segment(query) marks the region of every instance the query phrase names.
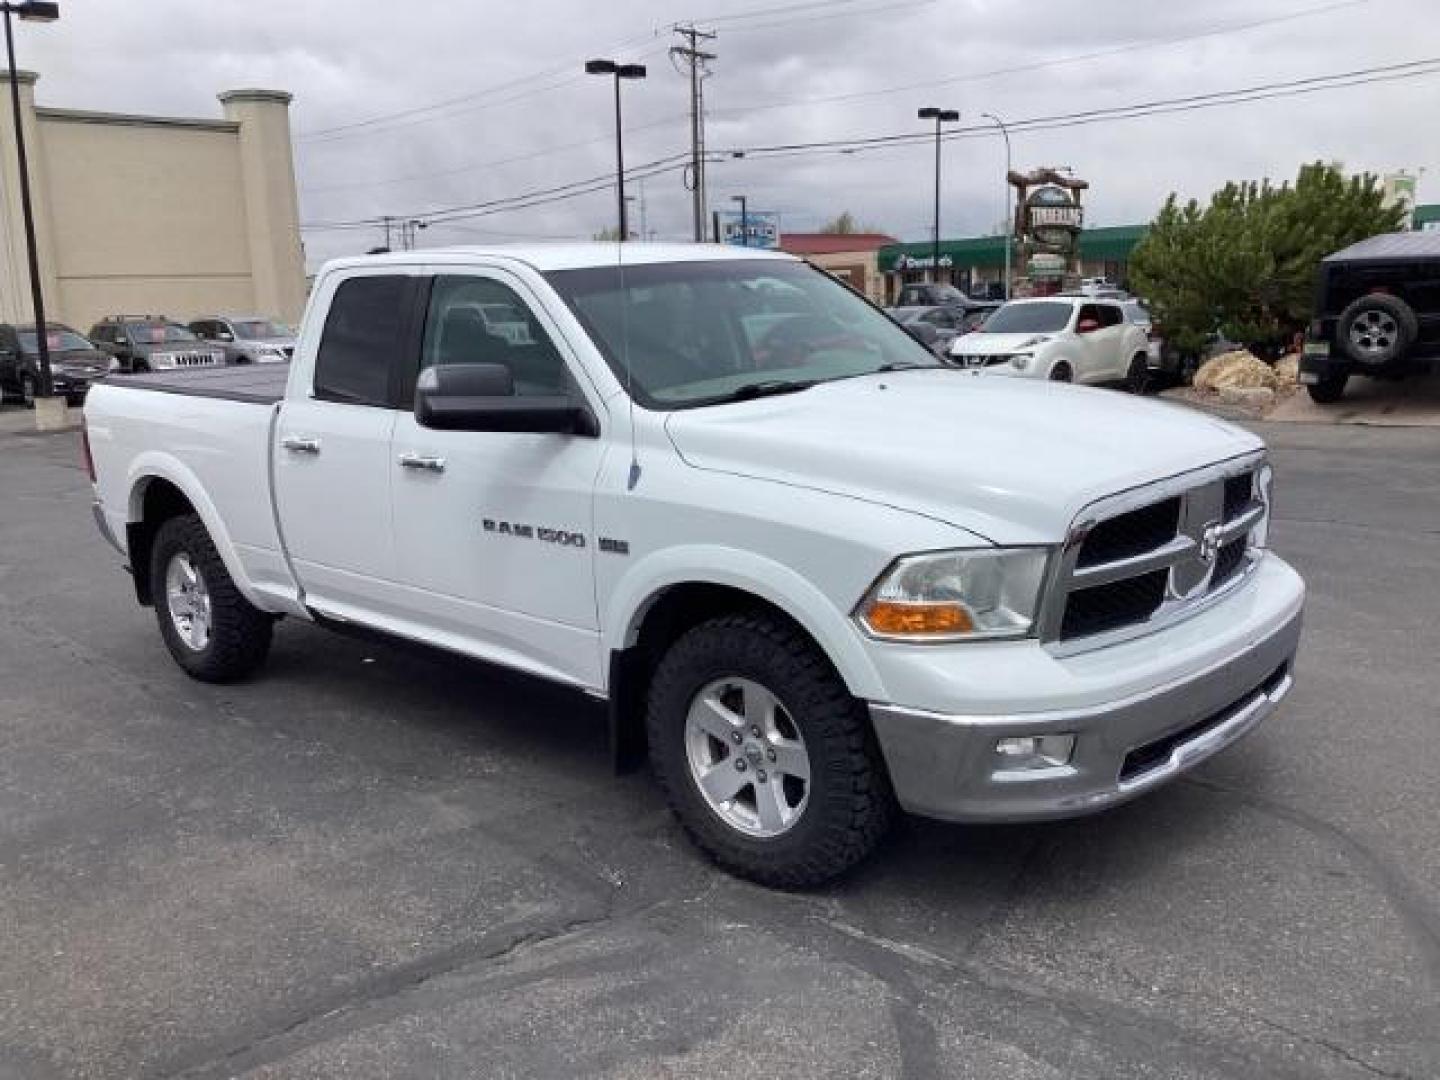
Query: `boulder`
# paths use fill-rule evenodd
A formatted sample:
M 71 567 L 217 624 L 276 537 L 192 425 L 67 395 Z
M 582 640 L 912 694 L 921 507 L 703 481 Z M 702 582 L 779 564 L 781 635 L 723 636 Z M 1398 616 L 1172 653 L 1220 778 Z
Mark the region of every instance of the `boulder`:
M 1217 391 L 1226 388 L 1260 388 L 1275 389 L 1279 383 L 1275 370 L 1247 350 L 1239 349 L 1219 355 L 1204 363 L 1196 372 L 1193 384 L 1198 390 Z
M 1276 397 L 1275 390 L 1265 387 L 1227 386 L 1219 389 L 1218 394 L 1221 402 L 1263 412 L 1273 405 Z

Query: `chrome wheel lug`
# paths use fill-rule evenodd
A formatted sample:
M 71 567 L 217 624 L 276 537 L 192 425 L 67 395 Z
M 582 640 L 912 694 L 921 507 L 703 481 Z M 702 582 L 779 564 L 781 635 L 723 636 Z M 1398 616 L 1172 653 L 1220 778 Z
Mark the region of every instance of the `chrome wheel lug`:
M 773 763 L 777 760 L 777 754 L 775 749 L 772 748 L 767 751 L 767 757 L 769 761 Z
M 762 783 L 767 781 L 767 774 L 765 770 L 762 769 L 757 771 L 757 780 Z
M 738 772 L 744 772 L 747 768 L 747 764 L 744 758 L 737 758 L 735 762 L 735 767 Z
M 743 736 L 741 732 L 735 731 L 732 735 L 733 742 L 738 745 L 743 742 Z
M 758 738 L 762 735 L 758 725 L 752 725 L 750 730 L 753 737 Z

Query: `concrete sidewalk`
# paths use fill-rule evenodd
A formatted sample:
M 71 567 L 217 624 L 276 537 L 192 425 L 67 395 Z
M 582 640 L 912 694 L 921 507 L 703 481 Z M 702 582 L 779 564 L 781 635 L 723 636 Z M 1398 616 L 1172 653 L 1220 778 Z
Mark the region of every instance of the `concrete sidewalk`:
M 1268 421 L 1285 423 L 1356 424 L 1391 426 L 1440 426 L 1440 375 L 1401 381 L 1378 380 L 1365 377 L 1352 378 L 1341 401 L 1330 405 L 1316 405 L 1303 390 L 1282 400 L 1267 417 Z

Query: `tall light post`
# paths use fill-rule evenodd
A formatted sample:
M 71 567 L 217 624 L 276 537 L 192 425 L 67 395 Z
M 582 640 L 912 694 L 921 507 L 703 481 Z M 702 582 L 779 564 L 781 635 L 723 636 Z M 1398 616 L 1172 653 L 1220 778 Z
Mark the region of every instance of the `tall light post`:
M 935 123 L 935 177 L 933 239 L 932 250 L 932 281 L 939 282 L 941 175 L 941 125 L 946 122 L 954 122 L 960 120 L 960 113 L 955 110 L 945 110 L 935 107 L 926 107 L 918 110 L 918 119 L 933 119 Z
M 1011 258 L 1012 235 L 1014 227 L 1014 219 L 1009 210 L 1009 175 L 1012 169 L 1011 158 L 1011 146 L 1007 128 L 1003 121 L 996 115 L 987 112 L 981 114 L 983 118 L 993 121 L 1001 132 L 1005 146 L 1005 179 L 1002 204 L 1006 210 L 1004 242 L 1004 298 L 1008 301 L 1011 297 L 1011 279 L 1012 275 Z
M 11 15 L 15 14 L 25 21 L 52 22 L 59 18 L 59 3 L 30 0 L 8 1 L 0 4 L 3 12 L 13 120 L 16 140 L 23 223 L 26 237 L 28 267 L 34 313 L 40 378 L 38 396 L 47 398 L 53 396 L 53 385 L 48 343 L 47 323 L 40 277 L 28 168 L 28 160 L 22 120 L 14 49 Z
M 748 220 L 748 197 L 745 195 L 736 195 L 731 197 L 732 201 L 738 202 L 740 206 L 741 222 L 741 237 L 743 246 L 749 247 Z
M 624 190 L 624 171 L 621 99 L 620 83 L 622 79 L 642 79 L 646 77 L 646 66 L 639 64 L 620 64 L 612 60 L 597 59 L 586 62 L 584 66 L 586 73 L 600 75 L 612 75 L 614 80 L 614 96 L 617 178 L 617 196 L 619 241 L 623 242 L 628 239 L 627 211 Z

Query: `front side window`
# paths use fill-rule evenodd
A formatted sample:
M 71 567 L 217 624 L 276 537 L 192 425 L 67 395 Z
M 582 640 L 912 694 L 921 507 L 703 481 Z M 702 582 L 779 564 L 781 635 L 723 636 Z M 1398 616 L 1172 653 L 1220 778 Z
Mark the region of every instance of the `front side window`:
M 1068 326 L 1073 309 L 1070 303 L 1062 301 L 1034 301 L 1018 303 L 1007 303 L 995 311 L 985 323 L 985 333 L 1054 333 L 1062 331 Z
M 132 344 L 142 345 L 198 341 L 195 334 L 180 324 L 159 321 L 125 323 L 126 332 Z
M 599 347 L 617 378 L 646 407 L 670 409 L 707 405 L 746 396 L 905 367 L 940 366 L 940 361 L 883 313 L 825 273 L 802 263 L 776 260 L 717 260 L 600 267 L 553 271 L 546 275 Z
M 239 340 L 259 340 L 292 336 L 292 332 L 289 327 L 268 319 L 240 319 L 229 323 L 229 331 Z M 226 329 L 225 324 L 215 323 L 215 329 Z
M 421 368 L 442 365 L 485 363 L 502 365 L 510 371 L 516 396 L 553 396 L 567 394 L 570 386 L 563 358 L 523 300 L 508 286 L 492 278 L 465 276 L 437 276 L 432 286 L 421 358 Z
M 315 397 L 325 400 L 377 406 L 390 405 L 389 380 L 403 349 L 404 331 L 411 295 L 411 278 L 401 275 L 378 275 L 350 278 L 339 285 L 331 301 L 317 355 L 314 383 Z
M 46 338 L 47 351 L 69 351 L 88 350 L 92 348 L 92 343 L 70 329 L 58 329 L 51 327 L 47 333 Z M 19 331 L 19 338 L 22 350 L 28 354 L 37 354 L 39 346 L 36 334 L 33 329 Z

